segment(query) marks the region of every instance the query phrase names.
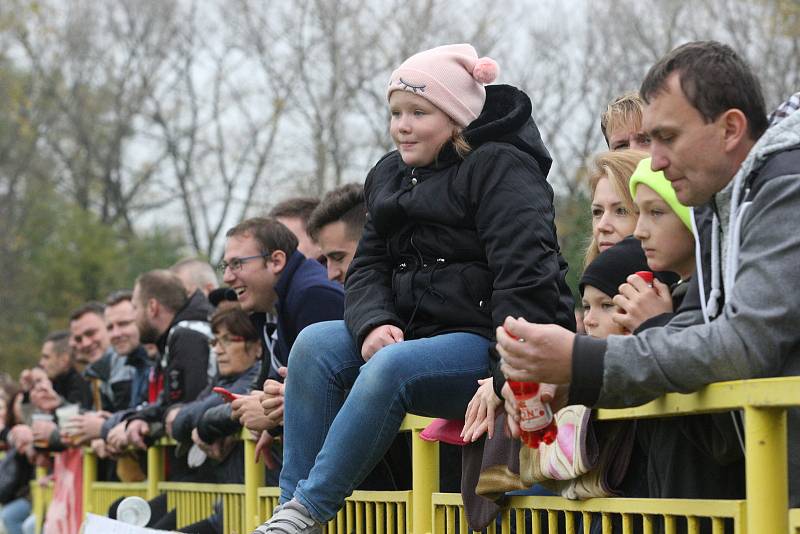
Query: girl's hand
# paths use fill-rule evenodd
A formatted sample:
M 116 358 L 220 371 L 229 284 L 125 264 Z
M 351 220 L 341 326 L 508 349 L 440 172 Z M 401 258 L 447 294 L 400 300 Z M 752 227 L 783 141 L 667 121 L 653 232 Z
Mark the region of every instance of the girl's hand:
M 364 341 L 361 350 L 362 358 L 367 361 L 379 350 L 385 346 L 403 341 L 404 339 L 402 330 L 395 326 L 391 325 L 381 325 L 372 330 L 367 336 Z
M 465 415 L 464 427 L 461 433 L 461 438 L 467 442 L 474 442 L 486 432 L 489 439 L 493 439 L 494 431 L 495 412 L 502 402 L 497 396 L 494 391 L 493 384 L 493 377 L 478 380 L 479 387 L 471 401 L 469 403 Z
M 627 279 L 627 283 L 622 284 L 619 288 L 619 294 L 613 298 L 614 304 L 621 308 L 623 312 L 614 314 L 612 319 L 628 331 L 633 332 L 646 320 L 664 313 L 669 313 L 673 311 L 672 298 L 669 287 L 657 279 L 654 279 L 652 287 L 638 275 L 632 274 Z
M 517 405 L 516 400 L 508 382 L 506 382 L 503 386 L 501 390 L 504 400 L 504 408 L 507 414 L 506 421 L 506 428 L 510 436 L 518 439 L 520 435 L 519 424 L 519 411 Z

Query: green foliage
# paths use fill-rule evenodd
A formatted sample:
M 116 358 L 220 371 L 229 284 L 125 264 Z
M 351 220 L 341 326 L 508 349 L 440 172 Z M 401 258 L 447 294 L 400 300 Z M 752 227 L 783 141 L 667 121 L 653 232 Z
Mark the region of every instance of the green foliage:
M 175 237 L 176 232 L 157 230 L 137 237 L 100 222 L 97 216 L 64 201 L 56 191 L 45 188 L 27 192 L 27 216 L 20 226 L 14 241 L 11 261 L 5 262 L 10 268 L 4 277 L 11 282 L 0 290 L 3 302 L 0 312 L 0 337 L 4 342 L 1 351 L 2 370 L 15 374 L 36 362 L 41 340 L 49 331 L 66 328 L 71 311 L 87 300 L 103 300 L 112 291 L 123 288 L 131 288 L 136 276 L 146 270 L 166 267 L 178 260 L 184 247 L 180 238 Z
M 560 197 L 556 199 L 556 222 L 562 254 L 568 262 L 569 266 L 567 281 L 575 299 L 576 304 L 580 302 L 580 295 L 578 291 L 578 282 L 583 270 L 583 264 L 584 254 L 591 235 L 590 200 L 587 195 L 582 192 L 570 197 Z

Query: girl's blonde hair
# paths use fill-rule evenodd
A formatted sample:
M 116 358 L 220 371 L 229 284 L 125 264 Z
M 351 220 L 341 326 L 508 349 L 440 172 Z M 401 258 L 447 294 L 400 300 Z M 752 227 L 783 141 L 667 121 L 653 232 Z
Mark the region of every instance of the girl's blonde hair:
M 465 159 L 472 149 L 471 145 L 468 142 L 464 136 L 461 129 L 454 129 L 453 133 L 451 137 L 451 141 L 456 152 L 461 159 Z
M 603 178 L 608 178 L 615 192 L 626 209 L 632 214 L 637 216 L 638 212 L 631 196 L 629 188 L 629 181 L 639 162 L 650 155 L 646 152 L 637 150 L 618 150 L 616 151 L 608 151 L 598 154 L 594 159 L 589 170 L 589 183 L 591 195 L 593 201 L 598 182 Z M 598 244 L 593 233 L 584 258 L 584 268 L 596 258 L 599 253 Z

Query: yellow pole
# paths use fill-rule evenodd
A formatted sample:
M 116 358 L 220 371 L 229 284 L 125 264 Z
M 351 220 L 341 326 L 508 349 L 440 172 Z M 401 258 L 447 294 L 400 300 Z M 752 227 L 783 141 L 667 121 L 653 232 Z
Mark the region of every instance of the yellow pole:
M 425 425 L 416 426 L 412 430 L 412 504 L 411 508 L 412 520 L 412 534 L 426 534 L 432 532 L 433 522 L 433 515 L 432 494 L 439 491 L 439 465 L 438 442 L 429 442 L 421 439 L 420 434 Z
M 264 465 L 256 463 L 255 452 L 255 447 L 256 443 L 245 428 L 242 435 L 244 443 L 244 472 L 245 494 L 244 502 L 246 523 L 245 530 L 250 531 L 254 530 L 262 521 L 258 512 L 258 488 L 264 485 Z
M 46 504 L 44 501 L 44 488 L 41 486 L 40 481 L 44 480 L 47 475 L 47 469 L 42 466 L 37 466 L 35 469 L 35 481 L 33 486 L 32 503 L 32 507 L 36 522 L 35 530 L 36 534 L 41 533 L 44 521 L 44 517 L 46 509 Z
M 92 492 L 93 484 L 97 479 L 97 459 L 91 449 L 87 447 L 83 449 L 83 472 L 82 487 L 83 513 L 84 517 L 89 513 L 94 512 L 92 505 Z
M 163 449 L 157 442 L 147 449 L 147 487 L 146 494 L 148 501 L 159 495 L 158 485 L 163 476 Z
M 785 534 L 788 530 L 787 435 L 787 417 L 785 408 L 761 408 L 746 406 L 745 411 L 746 481 L 747 501 L 747 532 L 765 534 Z

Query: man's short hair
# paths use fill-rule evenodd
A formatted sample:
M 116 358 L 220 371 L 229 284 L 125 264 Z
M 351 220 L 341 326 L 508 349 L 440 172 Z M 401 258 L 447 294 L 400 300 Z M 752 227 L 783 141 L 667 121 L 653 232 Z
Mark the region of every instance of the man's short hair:
M 256 240 L 261 248 L 261 252 L 265 254 L 280 250 L 284 252 L 288 258 L 297 250 L 298 240 L 296 236 L 284 225 L 272 217 L 255 217 L 246 220 L 231 228 L 226 232 L 226 237 L 243 236 L 251 236 Z
M 95 301 L 90 301 L 85 303 L 71 313 L 69 317 L 69 321 L 70 323 L 79 319 L 87 314 L 92 313 L 102 318 L 104 315 L 105 306 L 99 302 Z
M 53 343 L 53 347 L 56 353 L 61 354 L 70 353 L 71 349 L 69 345 L 70 336 L 71 336 L 70 332 L 66 330 L 53 331 L 45 337 L 44 343 L 51 342 Z
M 360 239 L 366 219 L 366 212 L 363 185 L 355 183 L 346 184 L 327 193 L 312 214 L 308 221 L 307 230 L 312 239 L 317 240 L 319 233 L 324 226 L 341 220 L 346 225 L 348 238 L 356 241 Z
M 633 124 L 641 125 L 642 119 L 643 101 L 637 92 L 628 92 L 616 98 L 609 103 L 606 109 L 601 115 L 600 124 L 602 132 L 607 144 L 609 143 L 609 137 L 608 132 L 613 131 L 620 127 Z
M 276 218 L 280 217 L 287 218 L 299 218 L 303 221 L 304 225 L 308 223 L 309 218 L 311 214 L 321 201 L 317 198 L 311 197 L 295 197 L 283 201 L 274 206 L 269 213 L 269 217 Z
M 105 302 L 105 307 L 115 306 L 120 303 L 125 301 L 132 302 L 132 291 L 125 289 L 115 291 L 108 295 Z
M 664 90 L 667 78 L 675 71 L 679 74 L 681 88 L 689 103 L 709 122 L 716 120 L 721 114 L 730 109 L 740 109 L 748 120 L 748 133 L 752 139 L 758 139 L 768 126 L 766 108 L 760 84 L 748 64 L 731 47 L 715 41 L 699 41 L 685 44 L 674 49 L 650 68 L 641 85 L 640 93 L 645 103 Z
M 196 287 L 203 288 L 210 285 L 214 288 L 218 288 L 219 284 L 214 268 L 208 262 L 198 258 L 187 258 L 177 262 L 168 269 L 175 274 L 182 272 L 187 273 L 189 278 Z
M 152 270 L 141 275 L 135 280 L 139 288 L 139 296 L 141 303 L 145 303 L 152 298 L 171 311 L 176 312 L 185 306 L 189 298 L 188 298 L 185 287 L 179 278 L 173 273 L 167 270 L 160 269 L 156 270 Z

